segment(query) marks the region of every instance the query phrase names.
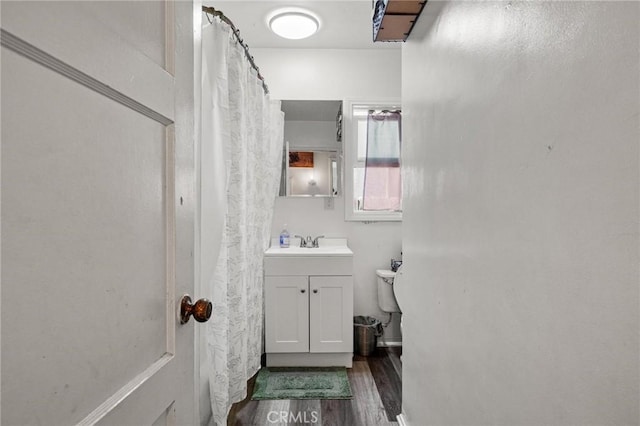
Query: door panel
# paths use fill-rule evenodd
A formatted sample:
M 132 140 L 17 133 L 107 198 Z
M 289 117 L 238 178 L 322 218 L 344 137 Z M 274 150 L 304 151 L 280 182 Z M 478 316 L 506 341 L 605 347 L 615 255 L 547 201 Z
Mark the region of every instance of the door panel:
M 172 404 L 153 422 L 152 426 L 168 426 L 176 423 L 175 422 L 175 421 L 173 413 L 174 413 L 173 408 L 173 404 Z
M 176 301 L 183 293 L 193 291 L 192 270 L 177 267 L 176 260 L 188 258 L 193 246 L 193 234 L 175 234 L 193 222 L 186 214 L 176 215 L 176 179 L 188 177 L 189 169 L 175 170 L 176 153 L 188 152 L 191 141 L 175 118 L 174 104 L 185 78 L 175 79 L 165 69 L 148 58 L 146 45 L 127 41 L 141 38 L 124 27 L 103 24 L 128 11 L 132 20 L 154 12 L 153 25 L 158 26 L 157 13 L 165 14 L 168 29 L 157 34 L 152 50 L 174 48 L 175 42 L 166 43 L 165 34 L 174 34 L 174 19 L 190 26 L 192 15 L 190 5 L 181 5 L 179 15 L 163 2 L 153 2 L 143 8 L 128 2 L 119 3 L 112 15 L 95 20 L 90 4 L 79 7 L 67 2 L 2 3 L 2 363 L 2 421 L 7 424 L 185 424 L 193 421 L 193 325 L 177 326 Z M 162 55 L 173 58 L 172 51 Z
M 167 67 L 160 66 L 148 57 L 149 52 L 138 50 L 127 41 L 128 35 L 119 34 L 84 12 L 91 7 L 89 3 L 79 9 L 74 1 L 3 1 L 1 5 L 2 17 L 2 29 L 39 51 L 39 58 L 44 66 L 52 66 L 51 61 L 59 61 L 72 69 L 64 74 L 71 78 L 80 72 L 86 75 L 80 82 L 96 89 L 95 84 L 103 84 L 118 96 L 117 101 L 138 109 L 157 120 L 167 125 L 175 121 L 176 83 L 172 71 L 175 55 L 175 42 L 166 42 Z M 173 16 L 173 7 L 180 11 L 188 7 L 192 19 L 191 4 L 186 1 L 176 3 L 181 6 L 166 6 L 164 1 L 149 1 L 159 10 Z M 118 2 L 120 10 L 131 9 L 132 18 L 143 20 L 144 16 L 136 15 L 137 1 Z M 167 19 L 167 31 L 155 35 L 164 42 L 165 38 L 173 37 L 175 32 Z M 87 77 L 96 80 L 87 82 Z M 31 53 L 24 48 L 23 53 Z M 185 19 L 180 14 L 179 19 Z M 187 29 L 190 25 L 185 22 Z
M 353 348 L 352 316 L 353 312 L 353 278 L 349 276 L 311 276 L 309 284 L 310 290 L 310 347 L 310 352 L 351 352 Z
M 46 401 L 65 412 L 75 409 L 86 413 L 163 355 L 167 348 L 165 294 L 167 285 L 166 268 L 166 220 L 164 188 L 166 147 L 164 126 L 10 51 L 2 49 L 3 82 L 2 173 L 12 180 L 3 189 L 3 278 L 8 283 L 22 283 L 4 288 L 4 299 L 17 301 L 2 309 L 8 318 L 20 318 L 20 326 L 29 332 L 8 334 L 3 342 L 9 350 L 4 352 L 3 367 L 11 371 L 16 387 L 25 376 L 46 377 L 53 365 L 65 380 L 32 387 L 27 398 L 12 399 L 12 394 L 6 395 L 8 406 L 29 405 Z M 92 382 L 94 391 L 87 395 L 82 384 Z M 29 126 L 19 124 L 24 116 L 34 117 Z M 109 144 L 102 140 L 102 135 L 109 135 Z M 117 346 L 111 341 L 117 332 Z M 29 309 L 36 299 L 37 309 Z M 48 340 L 53 332 L 57 338 Z
M 309 352 L 309 309 L 308 276 L 265 276 L 265 345 L 267 353 L 298 352 Z
M 167 15 L 164 2 L 154 1 L 136 1 L 132 2 L 112 1 L 83 1 L 81 2 L 73 2 L 73 7 L 81 9 L 83 13 L 102 23 L 108 29 L 123 36 L 127 42 L 136 50 L 143 53 L 154 63 L 166 69 L 165 58 L 166 31 L 167 33 L 166 23 Z

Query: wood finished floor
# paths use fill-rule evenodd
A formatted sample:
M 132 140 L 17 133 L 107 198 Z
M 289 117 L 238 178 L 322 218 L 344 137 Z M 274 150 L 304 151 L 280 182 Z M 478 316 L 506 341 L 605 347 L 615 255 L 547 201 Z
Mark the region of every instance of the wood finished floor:
M 253 392 L 255 376 L 248 381 L 248 396 L 244 400 L 233 405 L 227 420 L 227 426 L 302 425 L 344 426 L 372 426 L 397 425 L 396 417 L 401 411 L 401 347 L 391 347 L 387 348 L 378 348 L 371 356 L 365 357 L 354 355 L 353 368 L 347 370 L 349 380 L 353 396 L 352 400 L 270 400 L 252 401 L 250 398 Z M 281 420 L 283 415 L 287 421 Z

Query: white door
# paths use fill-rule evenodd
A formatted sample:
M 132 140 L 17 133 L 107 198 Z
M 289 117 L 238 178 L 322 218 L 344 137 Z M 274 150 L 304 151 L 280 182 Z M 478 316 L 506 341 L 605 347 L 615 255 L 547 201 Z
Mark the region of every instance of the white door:
M 193 10 L 190 2 L 1 2 L 2 51 L 1 64 L 2 299 L 2 375 L 1 416 L 3 425 L 111 424 L 116 425 L 195 424 L 194 371 L 194 320 L 180 326 L 177 314 L 180 296 L 193 290 L 193 95 Z
M 309 352 L 309 307 L 308 276 L 265 276 L 265 348 L 267 353 L 304 353 Z
M 310 352 L 327 352 L 331 353 L 352 352 L 353 348 L 353 330 L 352 326 L 353 306 L 353 276 L 311 276 L 309 280 L 310 296 L 309 309 L 310 313 L 309 338 Z

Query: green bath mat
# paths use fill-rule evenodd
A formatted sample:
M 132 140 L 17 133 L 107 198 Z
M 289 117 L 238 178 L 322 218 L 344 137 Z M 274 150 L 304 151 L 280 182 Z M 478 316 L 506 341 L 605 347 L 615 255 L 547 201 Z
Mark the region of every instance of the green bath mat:
M 351 399 L 352 395 L 345 367 L 264 367 L 259 371 L 256 381 L 252 400 L 279 399 Z

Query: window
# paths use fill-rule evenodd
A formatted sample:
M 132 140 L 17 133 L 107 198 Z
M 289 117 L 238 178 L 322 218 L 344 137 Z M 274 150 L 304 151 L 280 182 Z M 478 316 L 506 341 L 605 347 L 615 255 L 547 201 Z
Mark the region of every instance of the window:
M 400 102 L 396 100 L 370 101 L 348 101 L 344 102 L 345 201 L 345 219 L 355 221 L 400 221 L 402 217 L 402 203 L 400 173 Z

